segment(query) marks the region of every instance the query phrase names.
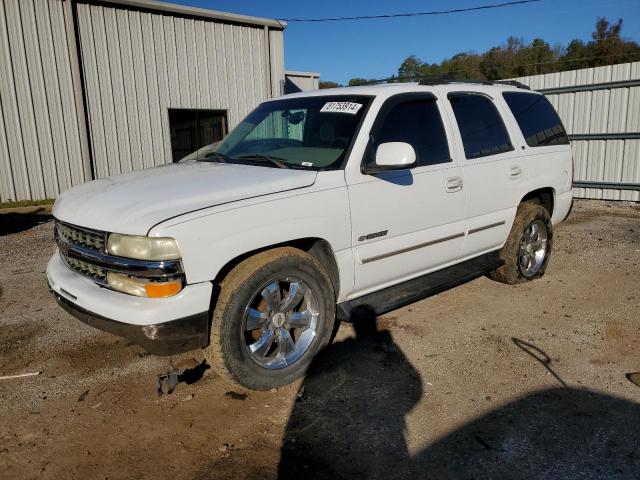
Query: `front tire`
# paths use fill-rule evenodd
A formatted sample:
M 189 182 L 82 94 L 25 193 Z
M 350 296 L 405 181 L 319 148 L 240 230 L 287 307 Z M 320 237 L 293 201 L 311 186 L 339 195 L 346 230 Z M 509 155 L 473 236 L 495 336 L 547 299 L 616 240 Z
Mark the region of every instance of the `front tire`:
M 213 314 L 209 346 L 205 348 L 205 355 L 208 362 L 221 377 L 252 390 L 266 390 L 288 384 L 303 376 L 315 355 L 330 341 L 335 321 L 335 296 L 330 279 L 321 264 L 306 252 L 290 247 L 282 247 L 259 253 L 243 261 L 230 271 L 220 285 L 220 291 Z
M 526 282 L 543 276 L 547 267 L 551 252 L 553 240 L 553 229 L 549 213 L 541 204 L 531 203 L 523 203 L 518 207 L 512 228 L 508 238 L 499 254 L 505 264 L 489 274 L 492 279 L 507 284 L 516 284 Z

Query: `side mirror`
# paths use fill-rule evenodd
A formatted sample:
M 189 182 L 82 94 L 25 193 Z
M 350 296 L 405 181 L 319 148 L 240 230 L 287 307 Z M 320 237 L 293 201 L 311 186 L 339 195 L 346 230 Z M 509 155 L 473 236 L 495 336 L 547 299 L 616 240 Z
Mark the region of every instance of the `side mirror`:
M 384 171 L 408 169 L 412 168 L 416 166 L 416 155 L 414 149 L 410 144 L 402 142 L 387 142 L 379 145 L 376 151 L 375 164 L 370 164 L 366 166 L 364 173 L 375 173 Z

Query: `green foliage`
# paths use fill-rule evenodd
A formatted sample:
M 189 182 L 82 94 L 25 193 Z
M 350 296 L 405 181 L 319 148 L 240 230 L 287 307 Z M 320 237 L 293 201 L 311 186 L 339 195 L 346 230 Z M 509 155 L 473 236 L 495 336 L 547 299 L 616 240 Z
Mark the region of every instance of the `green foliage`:
M 319 83 L 319 87 L 320 89 L 324 89 L 340 87 L 341 85 L 335 82 L 331 81 L 320 81 Z
M 32 200 L 14 201 L 0 202 L 0 209 L 11 208 L 16 208 L 36 206 L 41 206 L 52 205 L 55 200 L 53 199 L 47 199 L 43 200 Z
M 358 86 L 365 85 L 369 83 L 369 80 L 362 78 L 353 78 L 349 81 L 348 86 Z
M 622 38 L 621 33 L 623 22 L 621 18 L 613 24 L 603 17 L 598 17 L 591 41 L 585 42 L 578 39 L 573 40 L 565 47 L 558 45 L 551 45 L 541 38 L 536 38 L 528 44 L 523 38 L 509 37 L 505 44 L 493 48 L 481 54 L 473 52 L 460 53 L 438 64 L 425 62 L 414 55 L 409 56 L 403 61 L 398 70 L 398 77 L 391 81 L 414 81 L 417 77 L 430 76 L 440 76 L 461 79 L 494 80 L 615 64 L 640 60 L 640 45 L 634 41 Z

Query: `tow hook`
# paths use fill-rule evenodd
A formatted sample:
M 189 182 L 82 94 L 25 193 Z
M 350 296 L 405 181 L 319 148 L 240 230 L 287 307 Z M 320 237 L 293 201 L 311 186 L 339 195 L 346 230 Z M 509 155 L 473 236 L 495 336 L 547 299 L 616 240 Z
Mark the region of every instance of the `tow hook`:
M 156 389 L 159 398 L 164 393 L 171 394 L 174 390 L 177 385 L 180 376 L 182 372 L 174 369 L 158 375 L 157 380 Z
M 202 378 L 206 370 L 210 368 L 205 361 L 199 361 L 194 358 L 190 358 L 179 362 L 175 367 L 170 360 L 170 368 L 165 372 L 158 375 L 156 383 L 156 390 L 159 397 L 163 395 L 163 393 L 172 394 L 178 383 L 183 382 L 189 385 L 194 383 Z

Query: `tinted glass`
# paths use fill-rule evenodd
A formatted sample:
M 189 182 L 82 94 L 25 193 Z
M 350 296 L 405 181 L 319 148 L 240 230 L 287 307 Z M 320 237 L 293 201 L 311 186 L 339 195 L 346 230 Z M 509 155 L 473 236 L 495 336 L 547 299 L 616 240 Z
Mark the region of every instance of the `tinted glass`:
M 386 116 L 382 125 L 375 138 L 374 147 L 387 142 L 404 142 L 412 145 L 415 151 L 418 166 L 432 165 L 451 161 L 445 131 L 435 100 L 418 100 L 400 103 L 393 107 Z
M 542 95 L 538 94 L 514 92 L 505 92 L 503 95 L 519 126 L 528 145 L 533 147 L 563 144 L 568 144 L 569 142 L 566 132 L 559 117 L 547 98 Z
M 221 140 L 227 133 L 226 111 L 210 110 L 180 109 L 169 109 L 169 121 L 173 161 L 177 162 L 195 150 Z
M 508 134 L 499 113 L 490 99 L 482 95 L 468 94 L 448 94 L 458 124 L 467 158 L 476 158 L 501 153 L 512 149 Z

